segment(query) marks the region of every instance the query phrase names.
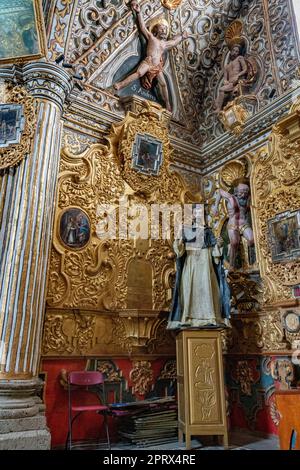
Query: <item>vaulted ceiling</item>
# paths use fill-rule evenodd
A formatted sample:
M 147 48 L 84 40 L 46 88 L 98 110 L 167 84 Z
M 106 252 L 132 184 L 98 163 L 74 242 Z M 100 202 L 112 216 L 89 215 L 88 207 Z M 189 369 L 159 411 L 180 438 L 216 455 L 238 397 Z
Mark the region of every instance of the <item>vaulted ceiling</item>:
M 173 99 L 176 104 L 171 129 L 174 136 L 196 146 L 204 146 L 225 132 L 213 110 L 213 104 L 223 74 L 222 69 L 228 53 L 224 38 L 225 29 L 236 18 L 242 19 L 244 26 L 244 33 L 248 41 L 248 53 L 254 55 L 259 65 L 260 85 L 257 94 L 260 107 L 266 106 L 272 95 L 273 99 L 284 93 L 295 70 L 298 58 L 295 46 L 295 32 L 292 26 L 290 0 L 183 0 L 178 8 L 170 11 L 162 7 L 161 0 L 141 0 L 142 12 L 146 22 L 157 16 L 163 15 L 169 20 L 171 36 L 188 30 L 190 38 L 170 52 L 166 70 L 172 84 Z M 112 81 L 112 76 L 127 58 L 137 54 L 138 30 L 131 11 L 123 0 L 51 0 L 44 2 L 47 25 L 49 59 L 53 60 L 62 53 L 84 77 L 84 87 L 83 98 L 115 113 L 120 113 L 120 107 L 117 98 L 100 90 Z

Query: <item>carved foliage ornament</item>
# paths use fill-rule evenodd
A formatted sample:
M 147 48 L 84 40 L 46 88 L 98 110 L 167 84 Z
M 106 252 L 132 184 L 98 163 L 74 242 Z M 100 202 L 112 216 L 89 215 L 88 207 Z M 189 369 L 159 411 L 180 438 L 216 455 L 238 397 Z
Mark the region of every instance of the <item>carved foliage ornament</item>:
M 36 115 L 33 97 L 22 86 L 1 85 L 1 101 L 4 99 L 5 103 L 0 104 L 0 170 L 10 167 L 15 166 L 30 153 L 36 126 Z
M 159 311 L 144 312 L 139 314 L 139 319 L 132 321 L 138 312 L 134 311 L 120 312 L 96 312 L 91 310 L 67 309 L 47 309 L 45 320 L 43 343 L 43 356 L 51 357 L 74 356 L 99 357 L 108 358 L 139 354 L 150 356 L 174 356 L 175 341 L 172 333 L 166 329 L 166 320 L 162 319 Z M 112 379 L 112 371 L 106 366 L 102 371 L 108 378 Z M 97 362 L 95 369 L 99 370 Z M 165 373 L 172 373 L 169 369 Z
M 279 302 L 291 298 L 291 287 L 300 283 L 300 266 L 297 260 L 281 263 L 272 261 L 272 248 L 269 240 L 268 221 L 287 211 L 297 211 L 300 207 L 300 194 L 299 190 L 300 170 L 299 159 L 300 137 L 300 127 L 299 110 L 293 109 L 292 113 L 281 120 L 273 129 L 269 148 L 265 148 L 260 151 L 254 165 L 252 176 L 252 194 L 258 245 L 258 253 L 262 277 L 265 281 L 264 302 L 269 303 Z
M 155 192 L 161 192 L 166 185 L 169 177 L 169 165 L 171 157 L 171 150 L 168 135 L 167 126 L 170 115 L 164 110 L 160 106 L 156 106 L 152 103 L 144 101 L 136 108 L 134 112 L 129 112 L 121 123 L 113 126 L 110 138 L 114 148 L 114 153 L 119 156 L 122 176 L 135 192 L 139 192 L 153 197 Z M 132 161 L 136 154 L 137 137 L 144 136 L 144 140 L 152 138 L 153 142 L 160 143 L 162 153 L 158 167 L 160 171 L 152 171 L 152 175 L 137 170 L 138 166 Z M 180 184 L 174 181 L 174 187 L 180 187 Z M 169 191 L 165 195 L 166 199 L 170 199 Z
M 232 319 L 232 330 L 230 333 L 230 337 L 225 339 L 227 352 L 236 352 L 244 354 L 269 352 L 274 351 L 286 350 L 288 347 L 281 322 L 281 316 L 279 311 L 272 311 L 256 315 L 240 315 L 236 318 Z
M 244 128 L 246 121 L 249 116 L 248 113 L 241 103 L 242 98 L 237 98 L 237 99 L 229 103 L 225 107 L 219 114 L 219 116 L 226 130 L 227 130 L 237 135 L 241 134 Z
M 133 364 L 133 368 L 130 373 L 130 379 L 132 383 L 132 393 L 135 394 L 144 395 L 150 391 L 153 380 L 153 372 L 151 366 L 151 361 L 135 361 Z

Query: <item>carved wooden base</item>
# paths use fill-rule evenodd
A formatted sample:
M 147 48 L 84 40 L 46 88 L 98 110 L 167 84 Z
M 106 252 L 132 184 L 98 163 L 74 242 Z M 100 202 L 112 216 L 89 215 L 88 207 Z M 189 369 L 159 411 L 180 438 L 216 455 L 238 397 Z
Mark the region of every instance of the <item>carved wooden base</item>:
M 228 435 L 225 403 L 224 380 L 221 341 L 221 330 L 202 330 L 185 330 L 180 332 L 176 339 L 177 370 L 178 378 L 178 414 L 179 442 L 183 442 L 183 435 L 185 435 L 186 448 L 190 450 L 191 444 L 191 436 L 196 435 L 208 435 L 223 436 L 223 444 L 225 448 L 228 447 Z

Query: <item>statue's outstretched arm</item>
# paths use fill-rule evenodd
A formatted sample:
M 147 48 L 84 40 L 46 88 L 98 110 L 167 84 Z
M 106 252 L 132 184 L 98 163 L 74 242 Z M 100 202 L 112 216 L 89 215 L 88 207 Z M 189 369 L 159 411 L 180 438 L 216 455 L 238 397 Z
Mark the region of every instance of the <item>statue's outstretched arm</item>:
M 149 39 L 151 34 L 149 30 L 148 30 L 144 21 L 144 19 L 141 13 L 140 5 L 135 2 L 132 2 L 131 5 L 132 10 L 136 11 L 137 15 L 138 24 L 140 29 L 142 33 L 146 38 L 147 39 Z
M 173 39 L 166 42 L 166 49 L 168 50 L 173 48 L 174 47 L 175 47 L 181 42 L 188 37 L 188 33 L 186 32 L 185 32 L 182 34 L 176 35 Z
M 220 199 L 222 197 L 228 200 L 232 198 L 232 194 L 230 194 L 230 193 L 226 191 L 221 188 L 219 190 Z

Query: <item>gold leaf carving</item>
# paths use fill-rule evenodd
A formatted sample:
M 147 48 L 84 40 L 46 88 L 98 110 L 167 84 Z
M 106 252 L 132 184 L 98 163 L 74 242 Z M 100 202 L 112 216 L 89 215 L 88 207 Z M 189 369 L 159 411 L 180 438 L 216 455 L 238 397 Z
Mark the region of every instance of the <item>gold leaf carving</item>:
M 168 204 L 179 203 L 187 190 L 182 177 L 171 172 L 169 168 L 172 153 L 167 128 L 169 113 L 158 105 L 134 99 L 134 110 L 127 113 L 126 118 L 114 127 L 105 145 L 85 142 L 87 148 L 80 154 L 71 152 L 72 146 L 63 148 L 61 155 L 58 195 L 58 205 L 56 211 L 54 237 L 50 260 L 49 281 L 47 300 L 48 306 L 58 308 L 94 309 L 98 311 L 111 311 L 132 308 L 146 309 L 142 299 L 139 302 L 134 285 L 131 294 L 128 287 L 132 280 L 129 274 L 131 264 L 137 260 L 145 266 L 150 266 L 148 285 L 149 289 L 149 304 L 146 308 L 157 310 L 167 310 L 169 306 L 172 275 L 174 274 L 174 258 L 170 258 L 170 244 L 168 240 L 149 240 L 141 251 L 139 243 L 131 239 L 118 239 L 119 229 L 119 201 L 121 197 L 127 198 L 129 219 L 134 220 L 135 215 L 130 214 L 136 204 L 143 203 L 151 214 L 151 202 Z M 141 175 L 131 167 L 131 149 L 137 133 L 149 132 L 149 128 L 154 136 L 162 141 L 164 154 L 163 164 L 159 176 Z M 60 236 L 60 219 L 65 210 L 72 207 L 81 208 L 86 214 L 91 223 L 91 234 L 89 242 L 82 248 L 74 250 L 65 246 Z M 97 207 L 102 204 L 110 204 L 115 210 L 117 229 L 116 239 L 103 240 L 97 236 L 97 225 L 102 221 L 101 216 L 97 214 Z M 134 297 L 137 304 L 129 305 Z
M 36 114 L 34 102 L 34 98 L 30 95 L 24 87 L 20 86 L 16 86 L 12 87 L 7 85 L 4 96 L 7 104 L 17 104 L 23 106 L 23 112 L 25 119 L 24 129 L 21 134 L 20 143 L 8 145 L 8 147 L 0 148 L 0 170 L 17 165 L 20 161 L 30 154 L 36 127 Z
M 132 382 L 132 393 L 135 394 L 143 395 L 150 391 L 151 386 L 153 382 L 153 372 L 151 366 L 151 361 L 135 361 L 133 364 L 133 368 L 130 373 L 130 378 Z
M 300 267 L 299 262 L 295 261 L 284 263 L 272 263 L 267 221 L 282 212 L 300 209 L 300 194 L 299 190 L 300 170 L 300 157 L 299 153 L 300 143 L 300 121 L 298 111 L 294 111 L 277 123 L 272 132 L 269 147 L 263 149 L 258 153 L 251 177 L 254 212 L 254 218 L 256 227 L 257 251 L 260 265 L 261 273 L 265 286 L 263 298 L 265 304 L 269 304 L 281 302 L 291 298 L 291 286 L 300 283 Z

